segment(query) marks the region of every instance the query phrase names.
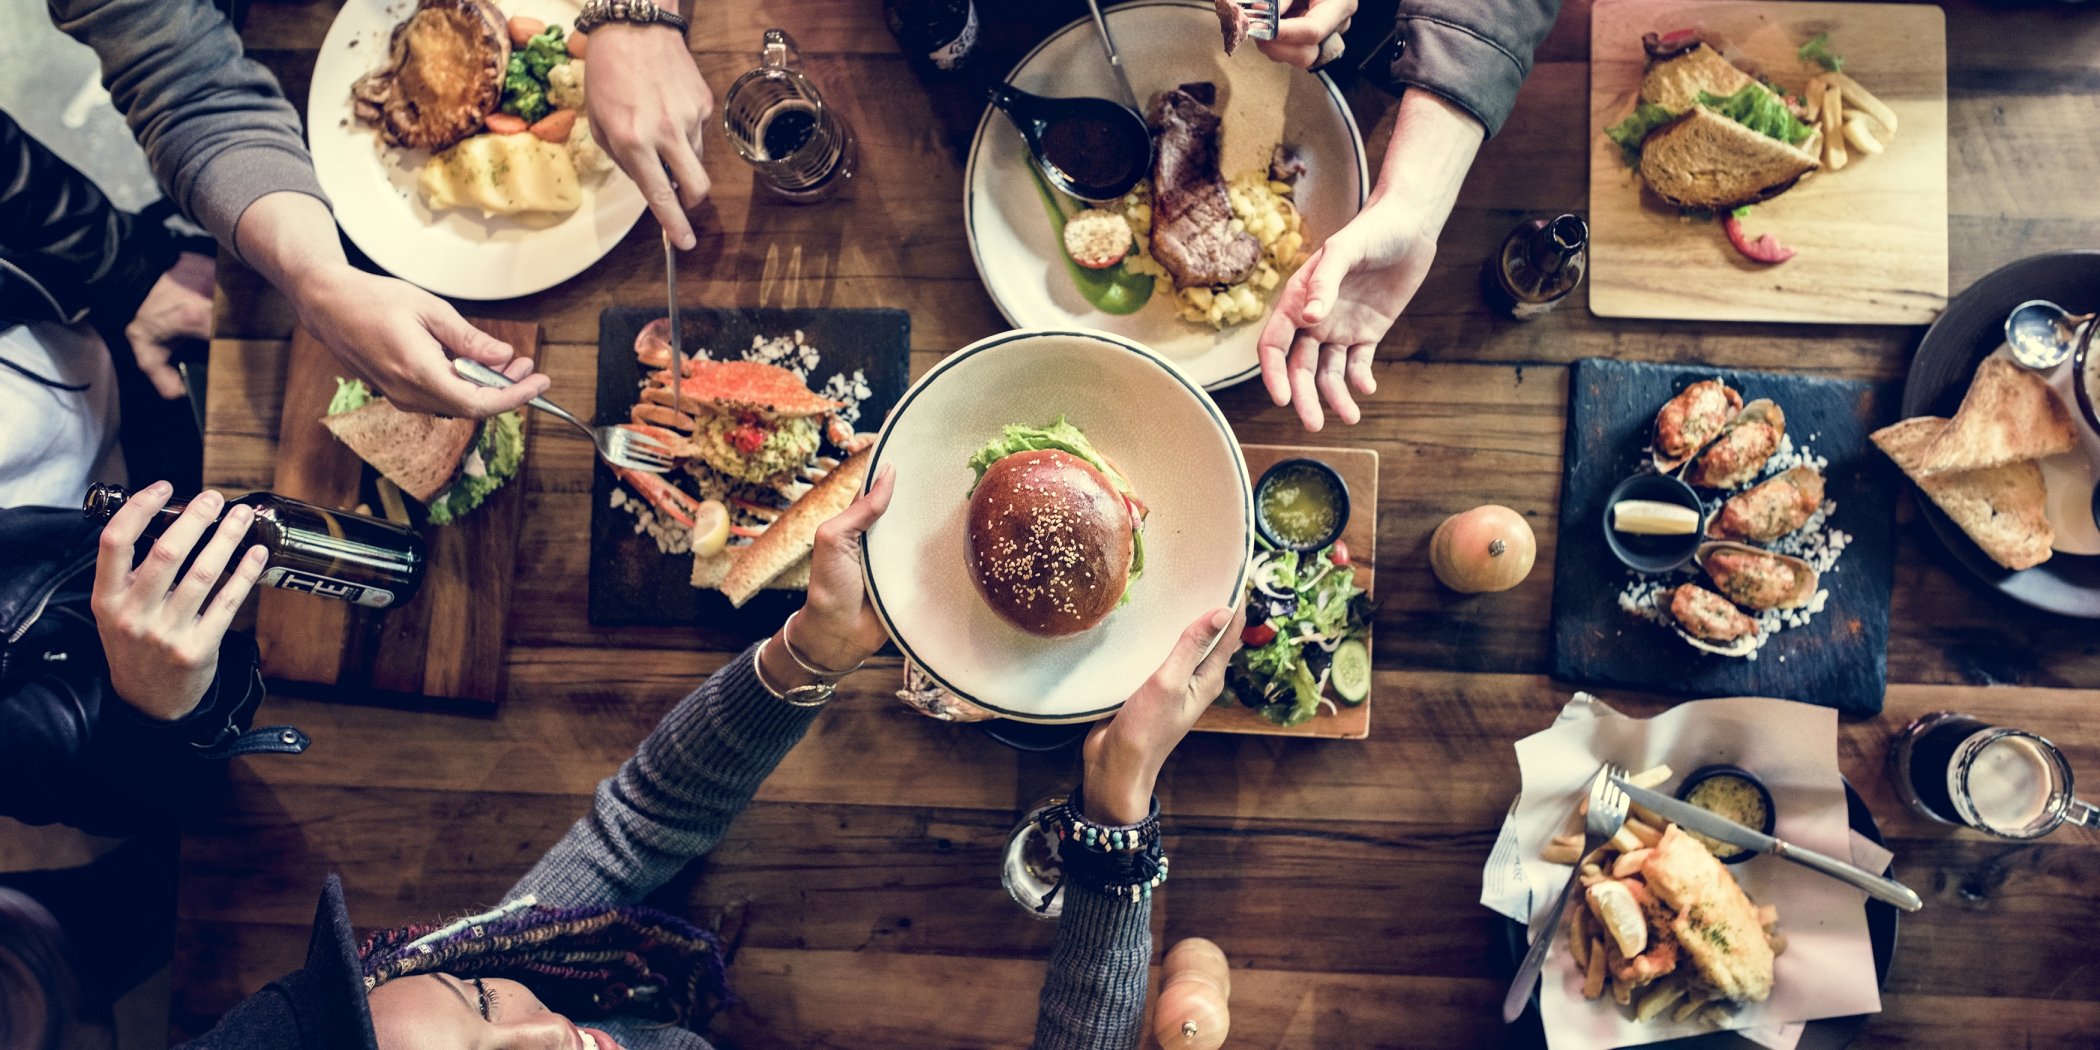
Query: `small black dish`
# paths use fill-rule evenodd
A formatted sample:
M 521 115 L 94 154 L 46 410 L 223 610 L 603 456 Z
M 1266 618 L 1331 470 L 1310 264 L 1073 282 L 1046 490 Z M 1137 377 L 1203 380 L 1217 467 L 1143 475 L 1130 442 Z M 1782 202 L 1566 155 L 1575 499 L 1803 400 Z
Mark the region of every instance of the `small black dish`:
M 1071 723 L 1033 723 L 1001 718 L 979 722 L 979 729 L 987 737 L 1014 750 L 1029 753 L 1047 753 L 1061 750 L 1077 744 L 1084 739 L 1093 726 L 1093 722 Z
M 1328 465 L 1315 459 L 1301 457 L 1283 460 L 1272 465 L 1261 475 L 1254 488 L 1255 526 L 1262 538 L 1276 548 L 1302 552 L 1319 550 L 1332 544 L 1342 536 L 1350 517 L 1351 509 L 1348 487 L 1338 472 Z M 1315 542 L 1288 541 L 1274 532 L 1263 509 L 1265 495 L 1272 486 L 1286 479 L 1300 479 L 1326 487 L 1332 496 L 1338 510 L 1331 528 Z
M 1109 99 L 1088 97 L 1057 98 L 1035 95 L 1001 82 L 990 87 L 990 102 L 1008 116 L 1023 136 L 1037 169 L 1062 193 L 1095 204 L 1110 203 L 1125 195 L 1149 174 L 1153 153 L 1152 133 L 1142 114 Z
M 1712 764 L 1696 769 L 1686 776 L 1676 792 L 1677 799 L 1690 803 L 1690 796 L 1699 785 L 1723 777 L 1737 779 L 1751 786 L 1764 802 L 1764 818 L 1757 830 L 1769 837 L 1776 826 L 1776 808 L 1771 791 L 1754 773 L 1737 766 L 1725 764 Z M 1745 849 L 1735 855 L 1719 859 L 1726 864 L 1740 863 L 1758 855 L 1756 851 Z
M 1691 486 L 1673 475 L 1645 473 L 1627 478 L 1616 487 L 1607 499 L 1602 523 L 1609 549 L 1622 563 L 1639 572 L 1658 573 L 1674 570 L 1690 561 L 1702 541 L 1705 518 L 1703 504 Z M 1613 526 L 1613 511 L 1618 504 L 1628 500 L 1649 500 L 1687 507 L 1700 514 L 1700 527 L 1683 536 L 1662 536 L 1621 533 Z

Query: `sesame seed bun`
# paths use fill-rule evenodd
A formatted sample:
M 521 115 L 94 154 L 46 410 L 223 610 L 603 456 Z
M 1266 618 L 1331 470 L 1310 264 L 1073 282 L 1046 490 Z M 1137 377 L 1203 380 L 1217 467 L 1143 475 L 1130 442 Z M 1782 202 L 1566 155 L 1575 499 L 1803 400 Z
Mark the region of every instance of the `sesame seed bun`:
M 1108 479 L 1086 461 L 1060 450 L 1022 452 L 1000 459 L 985 472 L 971 498 L 966 549 L 968 565 L 977 590 L 1000 617 L 1021 630 L 1041 636 L 1066 636 L 1093 628 L 1118 606 L 1125 591 L 1133 552 L 1133 514 L 1127 502 Z

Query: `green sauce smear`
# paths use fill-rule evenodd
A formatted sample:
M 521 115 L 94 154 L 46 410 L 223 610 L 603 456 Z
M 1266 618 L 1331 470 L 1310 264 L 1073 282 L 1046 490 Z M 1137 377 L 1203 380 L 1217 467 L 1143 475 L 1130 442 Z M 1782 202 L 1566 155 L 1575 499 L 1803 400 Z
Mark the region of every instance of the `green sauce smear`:
M 1029 157 L 1024 164 L 1033 178 L 1050 218 L 1059 256 L 1064 262 L 1083 298 L 1100 310 L 1113 315 L 1128 315 L 1142 308 L 1150 300 L 1156 279 L 1151 275 L 1130 273 L 1121 263 L 1102 269 L 1089 269 L 1074 262 L 1065 251 L 1063 237 L 1067 218 L 1055 192 Z

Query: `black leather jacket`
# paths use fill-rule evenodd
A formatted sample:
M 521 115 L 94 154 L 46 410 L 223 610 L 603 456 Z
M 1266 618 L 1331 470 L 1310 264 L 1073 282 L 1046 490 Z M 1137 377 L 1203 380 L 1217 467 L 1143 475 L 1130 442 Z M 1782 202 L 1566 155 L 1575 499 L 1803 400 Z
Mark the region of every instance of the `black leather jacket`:
M 255 644 L 247 636 L 230 632 L 221 646 L 217 677 L 195 711 L 177 721 L 155 721 L 132 708 L 112 689 L 89 604 L 99 530 L 74 510 L 58 508 L 0 508 L 0 813 L 32 823 L 61 822 L 102 834 L 124 834 L 177 812 L 206 786 L 220 759 L 251 752 L 303 752 L 309 739 L 294 727 L 278 726 L 246 731 L 264 694 Z

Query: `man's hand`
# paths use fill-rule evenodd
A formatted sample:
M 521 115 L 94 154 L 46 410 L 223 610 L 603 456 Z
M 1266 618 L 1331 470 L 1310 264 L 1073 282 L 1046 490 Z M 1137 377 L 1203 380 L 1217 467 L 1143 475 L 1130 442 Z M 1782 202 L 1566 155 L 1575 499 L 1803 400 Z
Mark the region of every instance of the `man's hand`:
M 586 107 L 592 136 L 623 171 L 640 187 L 651 211 L 676 246 L 689 250 L 698 243 L 685 211 L 698 206 L 712 185 L 701 163 L 703 129 L 714 111 L 714 100 L 681 33 L 667 26 L 607 23 L 590 34 Z
M 210 339 L 214 262 L 209 256 L 183 251 L 174 264 L 157 279 L 124 331 L 141 371 L 164 399 L 181 399 L 186 393 L 182 376 L 173 363 L 173 352 L 178 342 Z
M 812 557 L 808 596 L 801 615 L 795 618 L 792 640 L 797 650 L 823 668 L 842 670 L 859 664 L 888 642 L 888 636 L 866 593 L 861 558 L 863 536 L 887 509 L 894 489 L 894 468 L 885 466 L 876 476 L 873 484 L 844 510 L 819 527 Z
M 331 349 L 346 367 L 402 409 L 454 417 L 485 418 L 516 408 L 548 390 L 552 380 L 534 373 L 530 358 L 516 358 L 512 347 L 472 326 L 447 302 L 404 281 L 365 273 L 345 264 L 308 277 L 290 289 L 302 326 Z M 518 382 L 504 389 L 486 388 L 464 379 L 452 370 L 448 353 L 485 363 Z
M 135 494 L 105 527 L 101 535 L 91 605 L 114 689 L 120 697 L 149 717 L 173 721 L 193 712 L 215 677 L 220 643 L 235 614 L 264 570 L 268 552 L 260 545 L 251 546 L 230 569 L 228 565 L 254 518 L 245 506 L 228 513 L 178 584 L 176 574 L 226 502 L 213 490 L 197 496 L 155 543 L 145 560 L 133 569 L 135 543 L 172 494 L 171 486 L 162 480 Z
M 239 218 L 235 236 L 241 256 L 293 302 L 302 325 L 333 352 L 345 367 L 403 409 L 458 417 L 483 418 L 513 409 L 546 391 L 552 380 L 533 373 L 530 359 L 515 358 L 513 348 L 471 326 L 445 301 L 403 281 L 361 272 L 346 261 L 332 216 L 320 199 L 283 190 L 260 197 Z M 515 385 L 499 390 L 474 385 L 452 371 L 447 353 L 476 360 L 504 373 Z
M 1436 242 L 1485 133 L 1479 122 L 1452 103 L 1424 90 L 1410 90 L 1403 99 L 1378 183 L 1364 210 L 1329 239 L 1291 276 L 1259 338 L 1257 348 L 1265 387 L 1276 405 L 1293 405 L 1307 430 L 1318 431 L 1323 425 L 1322 397 L 1346 425 L 1361 418 L 1349 388 L 1367 396 L 1377 388 L 1370 368 L 1376 347 L 1420 287 L 1434 258 Z
M 1186 629 L 1158 671 L 1130 697 L 1114 717 L 1097 724 L 1083 744 L 1083 795 L 1087 817 L 1108 824 L 1135 824 L 1147 817 L 1158 774 L 1166 759 L 1221 690 L 1227 665 L 1238 649 L 1247 611 L 1244 602 L 1237 608 L 1219 608 L 1201 616 Z
M 1276 37 L 1268 41 L 1256 41 L 1256 45 L 1263 54 L 1272 60 L 1305 69 L 1312 67 L 1319 58 L 1322 43 L 1330 36 L 1346 30 L 1358 6 L 1357 0 L 1298 0 L 1287 9 L 1287 16 L 1280 20 Z

